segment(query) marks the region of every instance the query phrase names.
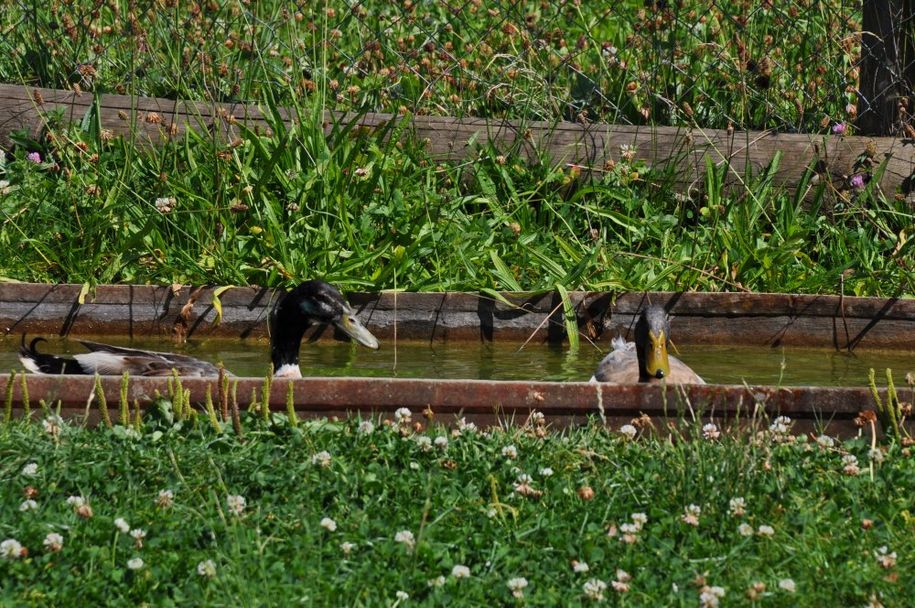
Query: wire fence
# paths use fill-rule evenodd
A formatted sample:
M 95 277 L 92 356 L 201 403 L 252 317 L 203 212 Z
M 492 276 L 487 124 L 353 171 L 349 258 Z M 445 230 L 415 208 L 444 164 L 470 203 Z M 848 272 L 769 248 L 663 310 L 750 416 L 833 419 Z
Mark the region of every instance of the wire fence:
M 890 128 L 900 130 L 908 119 L 913 56 L 907 43 L 894 51 L 888 66 L 886 45 L 863 44 L 861 1 L 715 0 L 654 0 L 601 3 L 573 1 L 424 0 L 299 2 L 235 0 L 73 0 L 67 1 L 7 0 L 0 27 L 0 79 L 49 87 L 202 100 L 287 103 L 317 97 L 329 109 L 381 112 L 664 125 L 696 125 L 709 128 L 770 129 L 787 132 L 851 131 L 860 112 L 877 113 L 876 106 L 891 104 Z M 912 21 L 903 13 L 889 15 L 878 15 L 899 40 L 911 39 Z M 860 101 L 868 56 L 880 67 L 864 102 Z

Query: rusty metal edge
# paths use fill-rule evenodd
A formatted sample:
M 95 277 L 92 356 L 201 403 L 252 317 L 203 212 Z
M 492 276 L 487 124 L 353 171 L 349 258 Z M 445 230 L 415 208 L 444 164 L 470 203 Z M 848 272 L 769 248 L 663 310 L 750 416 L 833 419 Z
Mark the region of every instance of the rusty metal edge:
M 815 420 L 852 419 L 863 409 L 871 409 L 873 401 L 869 389 L 862 388 L 695 385 L 666 386 L 638 384 L 621 386 L 589 383 L 335 377 L 272 381 L 270 395 L 271 410 L 285 411 L 288 387 L 292 384 L 296 411 L 318 413 L 326 411 L 391 412 L 403 406 L 418 412 L 428 407 L 438 414 L 476 414 L 527 415 L 535 409 L 549 416 L 635 416 L 642 414 L 661 417 L 708 414 L 725 417 L 750 414 L 758 410 L 772 416 L 783 414 L 794 418 Z M 13 377 L 13 403 L 22 406 L 24 378 L 32 409 L 42 400 L 51 407 L 86 408 L 94 398 L 94 378 L 86 376 L 49 376 L 18 374 Z M 156 393 L 168 395 L 170 378 L 129 378 L 127 397 L 131 404 L 136 400 L 145 406 L 154 400 Z M 208 389 L 218 402 L 217 379 L 183 378 L 181 383 L 193 403 L 203 403 Z M 253 390 L 260 400 L 264 384 L 263 378 L 235 378 L 240 406 L 247 407 Z M 119 402 L 122 378 L 108 376 L 100 379 L 109 408 L 115 410 Z M 6 394 L 11 376 L 0 378 L 0 393 Z

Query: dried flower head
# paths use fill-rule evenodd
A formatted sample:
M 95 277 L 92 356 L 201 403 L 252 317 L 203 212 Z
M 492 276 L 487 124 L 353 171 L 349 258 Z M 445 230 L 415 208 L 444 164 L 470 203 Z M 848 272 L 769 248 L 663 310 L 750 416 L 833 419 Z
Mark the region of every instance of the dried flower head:
M 44 547 L 50 552 L 59 552 L 62 548 L 64 540 L 61 534 L 53 532 L 47 534 L 43 542 Z

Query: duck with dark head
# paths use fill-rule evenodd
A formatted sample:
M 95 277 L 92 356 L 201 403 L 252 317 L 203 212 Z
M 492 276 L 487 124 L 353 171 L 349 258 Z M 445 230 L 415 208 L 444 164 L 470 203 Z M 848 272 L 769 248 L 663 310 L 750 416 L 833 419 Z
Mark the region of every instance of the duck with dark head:
M 332 325 L 357 342 L 369 348 L 378 349 L 378 341 L 358 319 L 354 311 L 336 287 L 319 280 L 309 280 L 282 296 L 270 316 L 271 357 L 275 377 L 296 378 L 302 377 L 298 362 L 301 342 L 307 327 L 318 324 Z M 219 368 L 212 363 L 181 354 L 135 349 L 87 341 L 80 341 L 88 351 L 68 357 L 38 352 L 36 345 L 44 339 L 36 337 L 27 345 L 23 334 L 19 360 L 28 371 L 41 374 L 121 375 L 126 372 L 133 376 L 170 376 L 174 369 L 181 376 L 206 377 L 219 375 Z
M 634 336 L 635 342 L 627 342 L 619 337 L 612 339 L 613 350 L 600 362 L 591 381 L 624 384 L 643 382 L 666 382 L 672 384 L 704 384 L 704 380 L 679 359 L 667 353 L 671 335 L 669 318 L 665 310 L 659 305 L 651 305 L 642 309 L 635 327 Z
M 323 281 L 312 280 L 303 283 L 283 296 L 271 313 L 270 320 L 271 344 L 271 357 L 275 377 L 288 378 L 300 378 L 299 352 L 304 333 L 311 326 L 317 324 L 331 325 L 362 345 L 372 349 L 378 349 L 379 342 L 359 320 L 355 312 L 341 294 L 337 288 Z

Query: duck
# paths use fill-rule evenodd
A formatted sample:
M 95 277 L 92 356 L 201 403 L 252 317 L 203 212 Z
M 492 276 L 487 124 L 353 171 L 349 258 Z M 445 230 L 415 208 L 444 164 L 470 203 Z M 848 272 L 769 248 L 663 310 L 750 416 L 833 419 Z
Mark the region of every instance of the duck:
M 704 380 L 687 365 L 667 352 L 671 334 L 668 313 L 659 305 L 650 305 L 642 309 L 635 327 L 635 342 L 628 342 L 620 337 L 615 337 L 611 342 L 612 350 L 598 365 L 591 382 L 601 382 L 617 384 L 650 383 L 665 382 L 669 384 L 705 384 Z
M 271 312 L 268 323 L 270 331 L 270 354 L 275 378 L 302 378 L 299 363 L 299 352 L 305 332 L 312 325 L 332 325 L 358 343 L 371 349 L 379 348 L 379 341 L 359 320 L 354 310 L 336 287 L 321 280 L 308 280 L 282 295 Z M 37 346 L 44 338 L 35 338 L 27 345 L 23 334 L 19 359 L 26 370 L 39 374 L 121 375 L 126 372 L 133 376 L 171 376 L 174 369 L 180 376 L 195 377 L 210 377 L 219 375 L 219 367 L 209 362 L 182 354 L 130 348 L 83 340 L 79 342 L 89 351 L 68 357 L 39 352 Z

